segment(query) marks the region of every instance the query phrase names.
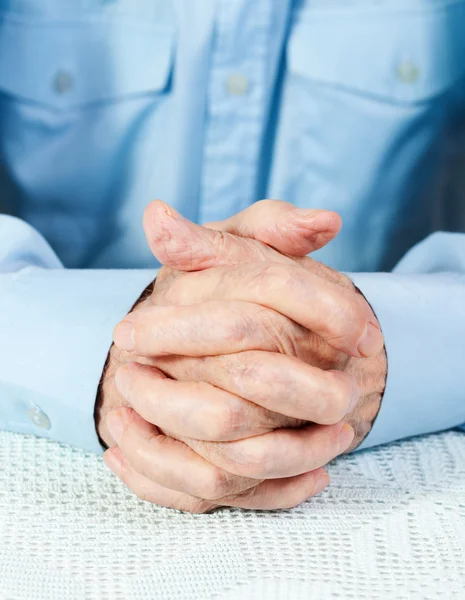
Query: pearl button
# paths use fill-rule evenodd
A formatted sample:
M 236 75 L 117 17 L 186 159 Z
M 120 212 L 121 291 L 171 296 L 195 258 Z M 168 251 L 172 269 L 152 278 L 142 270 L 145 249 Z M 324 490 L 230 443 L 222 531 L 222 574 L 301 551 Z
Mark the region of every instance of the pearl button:
M 55 76 L 53 83 L 53 87 L 56 93 L 60 95 L 64 95 L 72 89 L 73 85 L 73 78 L 69 72 L 63 70 L 59 70 Z
M 243 95 L 247 93 L 249 89 L 249 82 L 246 76 L 240 73 L 236 73 L 229 76 L 227 82 L 227 91 L 232 95 Z
M 28 416 L 31 422 L 37 427 L 41 429 L 49 430 L 51 427 L 51 423 L 48 417 L 38 406 L 34 405 L 31 409 L 28 410 Z
M 420 72 L 418 67 L 410 61 L 404 61 L 398 64 L 397 71 L 397 75 L 400 81 L 407 84 L 413 84 L 418 80 Z

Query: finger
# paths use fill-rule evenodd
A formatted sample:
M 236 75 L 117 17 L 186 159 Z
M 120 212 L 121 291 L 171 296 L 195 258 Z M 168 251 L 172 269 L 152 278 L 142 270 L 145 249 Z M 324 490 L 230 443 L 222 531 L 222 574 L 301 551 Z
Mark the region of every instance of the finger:
M 341 227 L 340 217 L 335 212 L 315 209 L 297 209 L 289 203 L 268 200 L 257 203 L 248 209 L 224 222 L 218 223 L 219 231 L 212 229 L 212 223 L 207 229 L 186 220 L 176 211 L 160 201 L 151 202 L 144 213 L 144 227 L 149 245 L 157 258 L 163 265 L 182 270 L 199 270 L 226 263 L 231 264 L 248 260 L 274 260 L 280 262 L 290 261 L 282 253 L 298 257 L 302 257 L 326 244 L 337 235 Z
M 334 239 L 341 229 L 342 223 L 340 216 L 335 212 L 310 208 L 306 209 L 299 209 L 287 202 L 269 199 L 256 202 L 248 208 L 226 220 L 207 224 L 206 227 L 238 236 L 255 239 L 268 245 L 285 254 L 300 257 L 319 249 Z
M 241 493 L 258 484 L 257 480 L 236 477 L 212 464 L 197 454 L 183 442 L 161 434 L 156 427 L 145 421 L 130 408 L 121 408 L 107 415 L 107 426 L 112 436 L 128 463 L 141 475 L 169 489 L 212 500 L 228 495 Z
M 310 425 L 297 429 L 280 429 L 258 436 L 226 443 L 208 442 L 186 439 L 185 442 L 198 454 L 221 469 L 245 478 L 266 480 L 299 475 L 311 471 L 326 464 L 349 448 L 355 434 L 353 429 L 347 422 L 332 426 Z
M 114 330 L 113 340 L 117 347 L 144 356 L 162 356 L 166 355 L 203 356 L 233 353 L 253 349 L 272 351 L 284 350 L 286 346 L 307 345 L 306 340 L 310 335 L 308 331 L 282 315 L 256 304 L 239 301 L 209 301 L 194 305 L 155 305 L 130 313 Z
M 188 437 L 201 440 L 220 441 L 232 441 L 268 432 L 278 427 L 295 427 L 303 425 L 303 421 L 272 412 L 230 393 L 205 382 L 186 382 L 169 379 L 157 369 L 136 363 L 130 363 L 119 368 L 115 376 L 115 383 L 120 394 L 143 419 L 155 425 L 176 438 Z
M 130 489 L 142 500 L 166 507 L 197 514 L 209 512 L 219 506 L 226 506 L 258 510 L 271 510 L 291 508 L 320 493 L 329 484 L 329 476 L 323 468 L 295 477 L 264 481 L 241 495 L 224 497 L 215 503 L 199 498 L 170 490 L 140 475 L 128 464 L 119 448 L 115 446 L 104 454 L 105 463 L 123 482 Z
M 206 224 L 205 227 L 242 237 L 254 239 L 268 245 L 281 253 L 295 258 L 296 262 L 308 270 L 316 274 L 345 287 L 352 287 L 349 278 L 325 265 L 306 256 L 308 254 L 325 246 L 337 236 L 342 227 L 342 219 L 336 212 L 311 208 L 305 209 L 298 209 L 293 205 L 284 201 L 267 199 L 256 202 L 248 208 L 225 220 Z M 285 262 L 277 260 L 274 262 Z
M 146 208 L 143 221 L 146 237 L 150 248 L 160 263 L 167 267 L 182 271 L 194 271 L 201 270 L 224 264 L 232 264 L 255 260 L 273 260 L 292 263 L 291 259 L 280 254 L 273 249 L 252 239 L 242 238 L 230 234 L 212 230 L 193 223 L 184 218 L 174 209 L 159 201 L 154 201 Z
M 232 269 L 228 266 L 189 274 L 189 286 L 182 278 L 174 281 L 165 295 L 165 304 L 189 305 L 196 304 L 209 300 L 234 300 L 254 303 L 274 310 L 319 335 L 330 345 L 336 349 L 357 358 L 377 355 L 383 347 L 384 341 L 377 321 L 371 308 L 363 296 L 312 273 L 296 264 L 259 263 L 239 264 Z
M 273 425 L 275 413 L 296 419 L 325 425 L 337 423 L 353 410 L 358 403 L 360 392 L 355 379 L 348 374 L 338 370 L 324 370 L 307 364 L 293 357 L 272 352 L 250 351 L 236 354 L 214 357 L 206 357 L 202 360 L 176 357 L 156 358 L 155 365 L 174 380 L 193 382 L 199 382 L 202 392 L 195 396 L 189 414 L 193 411 L 202 394 L 208 388 L 200 382 L 206 382 L 214 386 L 209 397 L 203 401 L 213 403 L 213 394 L 217 395 L 217 390 L 224 390 L 225 394 L 229 392 L 230 396 L 222 396 L 223 403 L 232 402 L 234 397 L 242 398 L 269 411 L 270 419 L 268 425 Z M 251 423 L 253 428 L 266 426 L 267 413 L 257 413 Z M 240 416 L 237 412 L 229 416 L 234 429 L 239 426 L 235 419 L 252 418 L 252 413 L 248 411 Z M 209 407 L 208 413 L 213 419 L 221 412 L 222 408 Z M 128 372 L 132 377 L 135 372 L 139 378 L 141 370 L 136 366 Z M 163 381 L 167 388 L 175 390 L 175 383 Z M 188 410 L 188 398 L 182 405 L 184 410 Z M 151 385 L 144 381 L 137 390 L 141 396 L 141 385 Z M 183 393 L 192 388 L 184 387 L 179 383 Z M 194 424 L 201 418 L 192 416 Z M 218 435 L 218 425 L 213 434 Z M 153 423 L 162 425 L 154 418 Z M 224 429 L 221 435 L 227 435 Z M 173 402 L 182 400 L 178 397 Z M 228 434 L 234 437 L 235 432 Z M 201 406 L 206 409 L 205 403 Z
M 326 471 L 322 468 L 297 476 L 278 479 L 266 480 L 242 494 L 238 496 L 228 497 L 221 500 L 221 505 L 256 510 L 269 510 L 293 508 L 324 490 L 329 483 L 330 478 Z
M 349 359 L 347 355 L 337 351 L 315 334 L 275 311 L 252 303 L 239 301 L 209 301 L 198 304 L 177 306 L 158 304 L 140 308 L 136 311 L 129 314 L 114 330 L 113 339 L 116 347 L 140 357 L 158 357 L 174 355 L 180 356 L 199 357 L 236 353 L 251 350 L 261 350 L 294 356 L 310 364 L 324 368 L 343 368 Z
M 131 467 L 118 446 L 114 446 L 103 454 L 105 463 L 117 477 L 121 479 L 126 486 L 142 500 L 157 505 L 196 514 L 200 514 L 208 512 L 217 507 L 215 503 L 180 492 L 174 491 L 154 482 L 138 473 Z
M 337 235 L 341 225 L 339 216 L 334 212 L 304 209 L 296 209 L 289 204 L 276 201 L 265 201 L 257 203 L 239 215 L 217 225 L 226 231 L 211 230 L 214 224 L 204 227 L 195 224 L 182 217 L 178 212 L 160 201 L 155 201 L 149 204 L 144 214 L 144 228 L 148 243 L 156 258 L 165 266 L 182 271 L 197 271 L 221 265 L 232 265 L 245 262 L 262 261 L 285 263 L 296 262 L 311 272 L 344 286 L 350 285 L 348 278 L 324 265 L 305 256 Z M 268 203 L 274 206 L 275 203 L 286 206 L 272 212 L 277 217 L 278 212 L 285 212 L 286 216 L 281 216 L 275 232 L 272 232 L 271 221 L 266 221 L 266 226 L 259 235 L 254 236 L 254 227 L 246 228 L 246 214 L 248 210 L 256 212 L 255 223 L 256 228 L 260 229 L 259 216 L 260 220 Z M 286 250 L 291 250 L 293 258 L 282 253 Z M 250 237 L 239 237 L 246 232 L 250 233 Z M 270 246 L 276 245 L 277 251 Z M 259 204 L 260 210 L 255 209 Z

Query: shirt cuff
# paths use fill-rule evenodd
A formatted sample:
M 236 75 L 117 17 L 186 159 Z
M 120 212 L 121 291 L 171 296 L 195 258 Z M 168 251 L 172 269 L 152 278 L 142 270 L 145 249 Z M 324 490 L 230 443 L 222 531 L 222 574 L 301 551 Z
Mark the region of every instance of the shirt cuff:
M 103 452 L 94 425 L 94 408 L 97 391 L 108 352 L 111 345 L 113 328 L 127 314 L 143 291 L 156 275 L 156 270 L 86 271 L 28 267 L 14 273 L 1 276 L 0 315 L 0 330 L 2 334 L 2 345 L 0 351 L 0 427 L 21 433 L 40 435 L 94 452 Z
M 384 335 L 388 362 L 388 371 L 385 391 L 380 410 L 371 431 L 357 450 L 361 450 L 402 438 L 449 429 L 465 423 L 465 278 L 447 273 L 440 274 L 408 275 L 381 273 L 348 275 L 365 296 L 378 318 Z

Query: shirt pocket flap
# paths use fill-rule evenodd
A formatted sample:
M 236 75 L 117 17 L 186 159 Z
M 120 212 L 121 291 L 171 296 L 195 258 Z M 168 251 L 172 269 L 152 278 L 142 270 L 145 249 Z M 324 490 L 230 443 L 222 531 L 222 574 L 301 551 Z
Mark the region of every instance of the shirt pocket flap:
M 441 93 L 465 75 L 465 2 L 460 2 L 433 9 L 405 9 L 386 11 L 372 9 L 364 11 L 350 9 L 340 10 L 308 10 L 300 14 L 290 39 L 287 51 L 288 68 L 292 72 L 310 79 L 397 102 L 420 102 Z
M 16 21 L 8 18 L 0 19 L 0 91 L 10 95 L 59 109 L 162 91 L 167 87 L 173 63 L 174 47 L 174 28 L 170 26 L 160 26 L 120 21 L 88 20 L 61 22 Z

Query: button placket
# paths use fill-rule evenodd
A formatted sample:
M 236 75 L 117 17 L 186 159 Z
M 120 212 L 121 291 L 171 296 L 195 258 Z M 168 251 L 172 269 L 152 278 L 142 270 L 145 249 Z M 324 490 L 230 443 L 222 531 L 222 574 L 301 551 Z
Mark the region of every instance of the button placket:
M 219 0 L 217 7 L 216 41 L 213 56 L 208 94 L 208 117 L 204 147 L 203 171 L 200 192 L 199 222 L 220 220 L 243 209 L 255 200 L 256 179 L 264 121 L 266 117 L 266 95 L 268 50 L 273 4 L 272 0 L 259 0 L 248 5 L 247 10 L 231 4 L 229 0 Z M 245 51 L 244 46 L 235 43 L 231 32 L 236 31 L 239 25 L 234 21 L 244 16 L 247 11 L 247 36 L 250 40 Z
M 247 94 L 249 90 L 249 82 L 248 78 L 244 75 L 240 73 L 232 73 L 228 78 L 226 84 L 227 91 L 231 95 L 241 96 Z

